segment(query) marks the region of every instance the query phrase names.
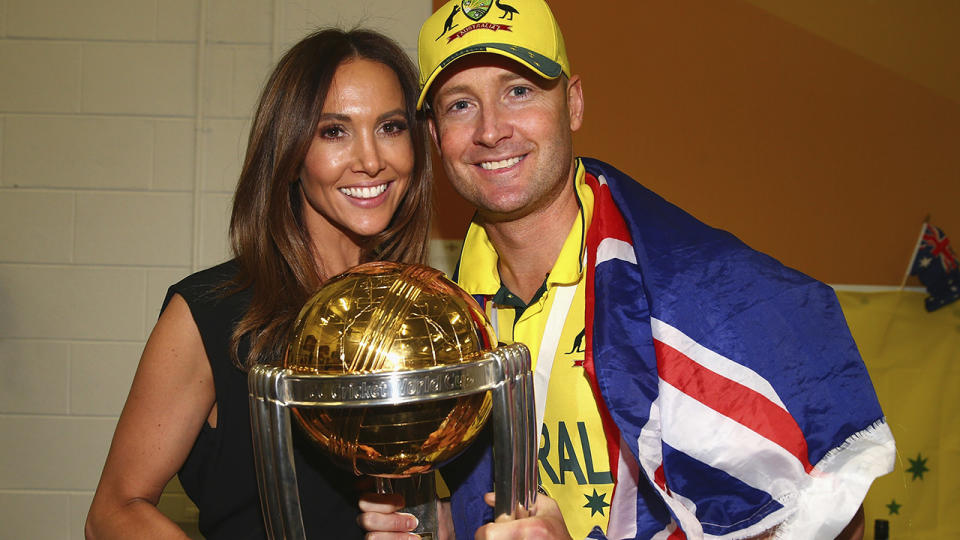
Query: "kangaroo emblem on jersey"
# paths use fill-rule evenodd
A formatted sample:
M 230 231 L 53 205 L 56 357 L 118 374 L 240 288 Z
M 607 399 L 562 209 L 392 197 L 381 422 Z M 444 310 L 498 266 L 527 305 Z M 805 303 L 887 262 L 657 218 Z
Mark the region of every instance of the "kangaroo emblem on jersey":
M 579 332 L 574 339 L 572 349 L 568 352 L 564 354 L 582 353 L 586 351 L 583 346 L 583 341 L 585 337 L 585 328 Z
M 564 353 L 565 355 L 582 354 L 585 352 L 584 342 L 585 336 L 585 327 L 575 336 L 571 350 L 568 352 Z M 584 359 L 581 355 L 580 359 L 573 361 L 573 367 L 584 367 Z
M 493 0 L 462 0 L 461 3 L 463 13 L 469 18 L 475 21 L 478 21 L 484 17 L 490 9 L 493 3 Z
M 460 12 L 460 6 L 454 5 L 453 9 L 450 14 L 445 21 L 444 28 L 441 34 L 434 40 L 436 41 L 438 40 L 449 31 L 456 27 L 453 23 L 454 18 L 457 13 Z
M 501 0 L 496 0 L 495 4 L 499 9 L 503 11 L 503 15 L 501 15 L 500 19 L 506 18 L 509 20 L 513 20 L 513 15 L 520 13 L 517 9 L 512 6 L 508 4 L 504 4 Z

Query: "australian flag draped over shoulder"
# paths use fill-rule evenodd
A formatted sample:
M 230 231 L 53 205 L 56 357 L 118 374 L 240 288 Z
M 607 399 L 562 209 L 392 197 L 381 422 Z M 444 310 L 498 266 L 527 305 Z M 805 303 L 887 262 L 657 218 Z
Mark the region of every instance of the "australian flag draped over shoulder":
M 924 228 L 911 269 L 911 275 L 917 275 L 921 282 L 926 288 L 929 295 L 925 300 L 925 307 L 927 311 L 933 311 L 953 302 L 960 298 L 960 265 L 956 254 L 950 244 L 949 238 L 937 227 L 925 223 Z
M 832 289 L 749 248 L 729 233 L 708 227 L 603 162 L 584 158 L 588 183 L 595 193 L 594 217 L 588 232 L 587 322 L 585 371 L 601 397 L 615 486 L 606 538 L 614 539 L 745 538 L 779 526 L 778 533 L 785 538 L 834 538 L 854 515 L 873 479 L 893 469 L 894 444 L 869 378 Z M 488 516 L 478 497 L 490 487 L 489 454 L 471 450 L 466 477 L 454 477 L 453 507 L 458 537 L 469 537 Z M 596 530 L 590 538 L 604 538 Z

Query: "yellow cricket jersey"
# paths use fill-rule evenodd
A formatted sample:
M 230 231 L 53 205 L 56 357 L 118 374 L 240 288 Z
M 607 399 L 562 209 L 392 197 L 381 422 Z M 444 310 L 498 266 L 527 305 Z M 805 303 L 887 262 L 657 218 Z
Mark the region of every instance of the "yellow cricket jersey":
M 503 291 L 497 268 L 498 257 L 483 228 L 472 223 L 465 240 L 460 262 L 459 283 L 468 293 L 485 295 L 488 314 L 494 322 L 500 341 L 507 343 L 522 342 L 529 346 L 535 370 L 548 317 L 561 288 L 575 287 L 572 304 L 566 314 L 550 372 L 538 457 L 540 482 L 544 491 L 558 502 L 572 538 L 584 538 L 596 525 L 606 532 L 614 483 L 610 470 L 607 448 L 599 411 L 583 367 L 585 344 L 585 271 L 583 267 L 586 235 L 593 213 L 593 193 L 584 181 L 585 170 L 578 161 L 575 182 L 581 210 L 545 283 L 545 291 L 516 317 L 516 309 L 509 304 L 518 302 Z

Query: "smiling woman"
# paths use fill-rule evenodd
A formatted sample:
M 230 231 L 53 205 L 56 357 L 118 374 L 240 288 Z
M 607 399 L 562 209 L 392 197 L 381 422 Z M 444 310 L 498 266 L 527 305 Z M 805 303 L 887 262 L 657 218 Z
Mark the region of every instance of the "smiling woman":
M 336 242 L 339 236 L 344 236 L 359 249 L 363 238 L 378 233 L 386 228 L 407 189 L 414 165 L 412 145 L 403 103 L 403 93 L 396 75 L 390 68 L 378 62 L 360 58 L 345 62 L 338 67 L 322 111 L 316 134 L 311 143 L 301 169 L 300 180 L 305 202 L 303 219 L 315 242 Z
M 302 304 L 328 278 L 360 262 L 379 260 L 423 262 L 430 215 L 432 188 L 427 165 L 425 128 L 415 117 L 417 86 L 415 70 L 403 50 L 383 35 L 367 31 L 323 30 L 305 38 L 283 56 L 266 84 L 253 122 L 243 169 L 236 190 L 230 228 L 235 259 L 188 277 L 170 288 L 160 317 L 148 341 L 123 410 L 88 517 L 87 538 L 183 537 L 182 532 L 155 508 L 161 492 L 174 473 L 199 509 L 199 529 L 206 539 L 265 537 L 253 461 L 245 370 L 252 365 L 281 359 L 285 338 Z M 303 514 L 307 537 L 360 538 L 352 475 L 342 472 L 295 441 L 294 450 L 301 502 L 312 511 Z

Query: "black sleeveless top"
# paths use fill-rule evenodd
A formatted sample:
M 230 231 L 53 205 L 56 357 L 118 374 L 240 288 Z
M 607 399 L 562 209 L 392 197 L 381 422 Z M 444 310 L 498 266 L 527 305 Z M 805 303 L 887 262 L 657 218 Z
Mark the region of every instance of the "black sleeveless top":
M 217 428 L 212 428 L 206 422 L 178 475 L 186 493 L 199 508 L 199 529 L 206 539 L 261 539 L 266 537 L 260 504 L 253 456 L 246 373 L 234 366 L 229 354 L 229 339 L 233 328 L 248 307 L 252 294 L 250 290 L 225 296 L 219 285 L 233 278 L 238 268 L 234 260 L 192 275 L 169 288 L 163 305 L 164 309 L 174 294 L 179 294 L 186 300 L 200 333 L 213 373 L 217 407 Z M 309 539 L 329 538 L 340 539 L 361 538 L 363 533 L 356 523 L 357 509 L 357 477 L 334 466 L 300 434 L 300 430 L 294 428 L 294 452 L 305 530 Z M 243 359 L 250 347 L 242 342 L 239 353 Z

